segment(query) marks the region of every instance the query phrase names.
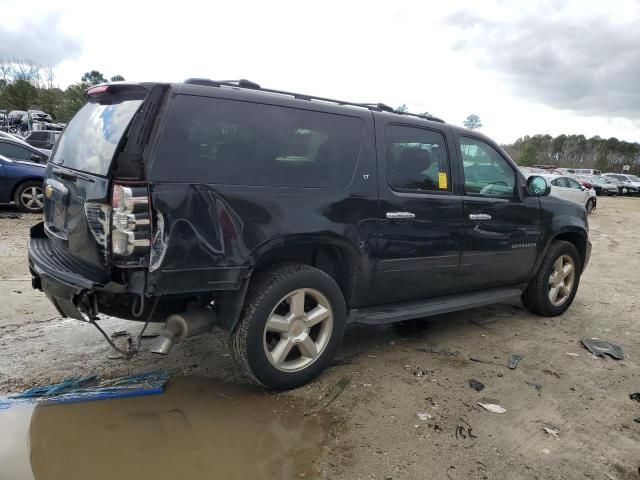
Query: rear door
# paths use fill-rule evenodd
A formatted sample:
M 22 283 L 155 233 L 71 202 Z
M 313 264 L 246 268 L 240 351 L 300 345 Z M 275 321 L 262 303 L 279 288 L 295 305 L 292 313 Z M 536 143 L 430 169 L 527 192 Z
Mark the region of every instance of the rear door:
M 453 289 L 457 292 L 515 284 L 526 280 L 534 265 L 541 234 L 541 223 L 540 204 L 538 198 L 523 196 L 521 192 L 524 180 L 513 163 L 508 161 L 497 148 L 481 138 L 464 135 L 458 137 L 458 150 L 463 168 L 464 184 L 464 239 L 460 269 Z
M 380 121 L 381 116 L 376 118 L 379 201 L 379 232 L 375 275 L 369 303 L 384 303 L 425 298 L 450 293 L 458 268 L 462 243 L 462 198 L 453 192 L 451 147 L 453 140 L 449 126 L 429 127 L 417 122 L 413 124 L 402 124 Z
M 107 270 L 109 250 L 107 243 L 109 232 L 110 178 L 115 167 L 114 160 L 127 141 L 127 132 L 147 93 L 146 89 L 138 87 L 110 92 L 102 90 L 94 97 L 90 97 L 87 103 L 71 120 L 61 137 L 48 165 L 45 183 L 44 223 L 46 233 L 59 250 L 103 270 Z

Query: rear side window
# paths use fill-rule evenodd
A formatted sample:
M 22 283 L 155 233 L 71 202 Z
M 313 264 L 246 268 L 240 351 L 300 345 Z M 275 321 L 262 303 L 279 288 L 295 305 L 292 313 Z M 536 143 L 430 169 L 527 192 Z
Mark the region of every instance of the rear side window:
M 32 132 L 28 138 L 31 140 L 48 140 L 49 136 L 49 132 Z
M 362 141 L 363 121 L 358 118 L 292 108 L 213 98 L 179 95 L 176 100 L 159 144 L 152 170 L 153 180 L 239 185 L 344 188 L 351 182 Z
M 52 162 L 72 169 L 79 170 L 98 175 L 107 175 L 117 147 L 124 133 L 142 102 L 142 99 L 130 99 L 119 101 L 115 99 L 109 99 L 107 103 L 102 104 L 92 101 L 88 103 L 73 117 L 60 138 Z
M 385 152 L 387 181 L 394 190 L 425 191 L 435 191 L 446 192 L 451 190 L 451 183 L 449 179 L 449 163 L 444 136 L 438 132 L 419 128 L 396 125 L 389 125 L 385 131 Z

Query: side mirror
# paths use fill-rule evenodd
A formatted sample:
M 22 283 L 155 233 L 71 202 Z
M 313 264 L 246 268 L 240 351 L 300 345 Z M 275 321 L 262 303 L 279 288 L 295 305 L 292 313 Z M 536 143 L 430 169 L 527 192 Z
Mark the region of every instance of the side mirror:
M 534 197 L 540 197 L 549 195 L 551 191 L 551 186 L 544 177 L 538 176 L 530 176 L 527 180 L 526 185 L 530 195 Z

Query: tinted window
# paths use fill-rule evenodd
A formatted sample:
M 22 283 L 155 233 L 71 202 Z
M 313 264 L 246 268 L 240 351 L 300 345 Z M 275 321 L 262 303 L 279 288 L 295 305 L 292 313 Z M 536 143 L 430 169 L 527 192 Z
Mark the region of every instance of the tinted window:
M 153 176 L 156 180 L 216 183 L 236 185 L 321 187 L 346 187 L 352 179 L 362 140 L 363 123 L 359 118 L 231 100 L 181 95 L 177 98 L 164 131 L 153 166 Z
M 31 156 L 34 154 L 30 150 L 20 146 L 13 144 L 8 143 L 0 142 L 0 154 L 6 157 L 11 159 L 26 160 L 31 160 Z
M 623 182 L 628 183 L 629 181 L 625 176 L 621 175 L 611 175 L 612 177 L 617 179 L 618 180 Z
M 450 191 L 451 187 L 448 158 L 445 140 L 442 134 L 434 131 L 411 127 L 392 125 L 385 129 L 385 153 L 387 181 L 394 190 L 440 191 Z
M 565 188 L 569 188 L 569 185 L 566 178 L 565 177 L 561 177 L 561 178 L 554 179 L 551 183 L 555 186 Z
M 116 149 L 125 131 L 143 100 L 136 100 L 115 101 L 111 98 L 108 105 L 95 102 L 89 102 L 75 115 L 60 138 L 52 161 L 70 168 L 100 175 L 106 175 L 108 171 Z
M 570 188 L 577 189 L 582 189 L 582 187 L 580 184 L 580 183 L 573 179 L 569 178 L 566 179 L 568 183 Z
M 48 140 L 49 136 L 50 135 L 46 132 L 34 132 L 29 135 L 28 139 L 31 140 Z
M 460 146 L 463 159 L 465 182 L 465 194 L 470 195 L 475 195 L 495 197 L 513 197 L 515 193 L 516 180 L 515 173 L 506 160 L 490 145 L 482 141 L 466 137 L 461 137 Z

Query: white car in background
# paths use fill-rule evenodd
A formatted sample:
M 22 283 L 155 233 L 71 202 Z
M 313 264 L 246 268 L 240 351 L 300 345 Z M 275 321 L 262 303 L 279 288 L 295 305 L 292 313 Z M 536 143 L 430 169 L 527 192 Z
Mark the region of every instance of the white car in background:
M 640 189 L 640 178 L 634 175 L 629 174 L 606 173 L 602 175 L 606 177 L 611 177 L 616 179 L 637 189 Z
M 550 174 L 543 175 L 551 185 L 551 195 L 561 198 L 579 203 L 585 207 L 588 213 L 593 212 L 597 206 L 596 193 L 594 189 L 588 189 L 584 187 L 575 179 L 567 176 Z
M 564 175 L 549 173 L 541 169 L 523 167 L 519 168 L 527 178 L 532 175 L 537 175 L 545 178 L 551 187 L 551 195 L 567 200 L 579 203 L 585 207 L 588 213 L 593 212 L 597 206 L 596 193 L 594 189 L 588 189 L 584 187 L 575 179 Z

